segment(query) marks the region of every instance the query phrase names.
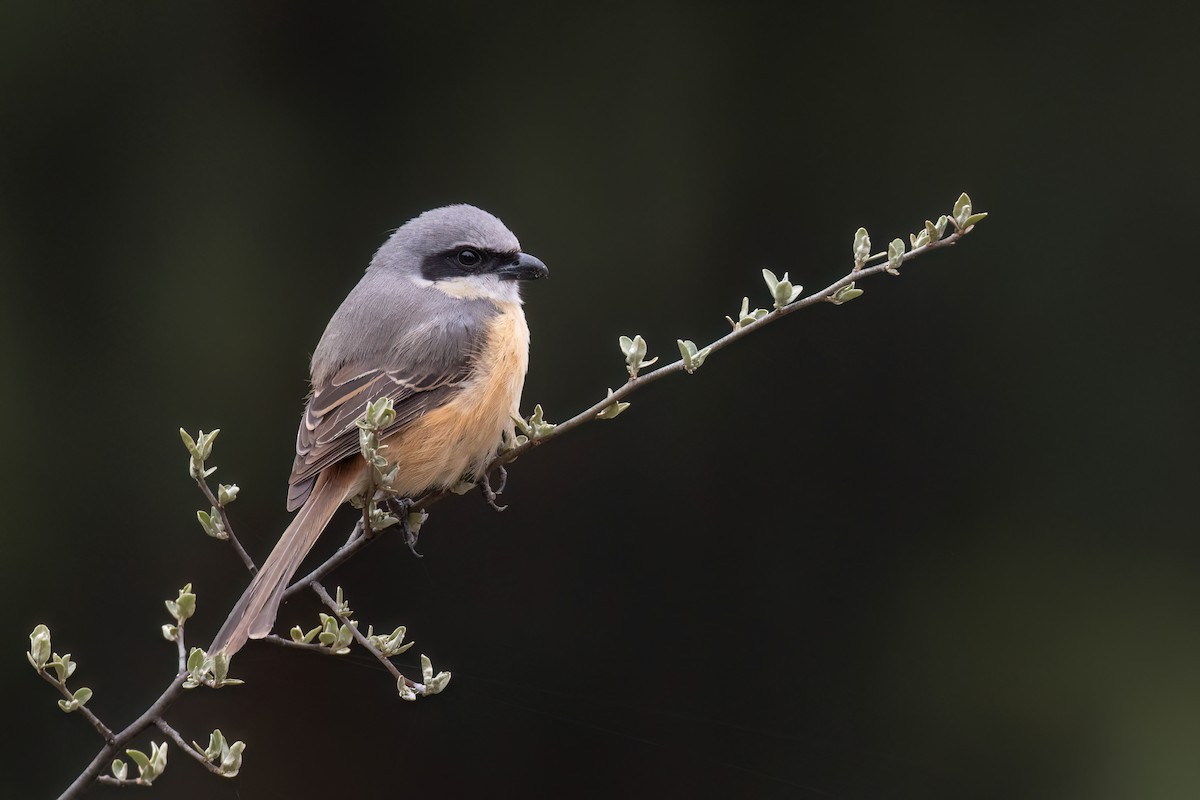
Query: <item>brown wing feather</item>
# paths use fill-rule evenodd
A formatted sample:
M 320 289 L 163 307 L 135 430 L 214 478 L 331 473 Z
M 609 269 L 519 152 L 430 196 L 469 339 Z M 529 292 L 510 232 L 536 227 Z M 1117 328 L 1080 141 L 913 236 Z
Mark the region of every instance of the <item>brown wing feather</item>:
M 383 433 L 382 438 L 406 426 L 424 414 L 446 403 L 473 373 L 473 359 L 464 359 L 442 375 L 408 374 L 401 370 L 365 370 L 343 369 L 326 384 L 316 388 L 303 415 L 297 437 L 297 452 L 289 483 L 288 510 L 299 508 L 311 493 L 317 474 L 325 468 L 359 451 L 359 437 L 356 422 L 362 417 L 366 404 L 384 397 L 391 397 L 397 418 Z

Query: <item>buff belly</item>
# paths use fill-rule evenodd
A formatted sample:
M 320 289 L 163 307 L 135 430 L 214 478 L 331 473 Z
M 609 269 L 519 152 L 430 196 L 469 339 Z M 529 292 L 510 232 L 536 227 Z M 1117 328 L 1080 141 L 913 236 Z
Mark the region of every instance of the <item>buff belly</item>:
M 500 305 L 501 311 L 491 322 L 476 375 L 451 401 L 421 417 L 387 440 L 384 455 L 399 466 L 395 489 L 403 496 L 415 497 L 428 490 L 453 486 L 466 473 L 478 475 L 495 454 L 506 431 L 511 436 L 514 427 L 512 417 L 519 414 L 520 397 L 528 365 L 529 333 L 522 309 L 516 302 Z

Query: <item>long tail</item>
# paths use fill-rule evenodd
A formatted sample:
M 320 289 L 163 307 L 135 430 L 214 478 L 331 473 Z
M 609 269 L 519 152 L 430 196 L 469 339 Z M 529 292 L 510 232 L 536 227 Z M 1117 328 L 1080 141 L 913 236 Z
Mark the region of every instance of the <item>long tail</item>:
M 301 563 L 345 498 L 346 489 L 336 469 L 326 469 L 319 477 L 312 493 L 292 521 L 236 605 L 224 625 L 215 638 L 209 652 L 214 653 L 223 648 L 230 657 L 239 650 L 249 638 L 262 638 L 270 633 L 284 592 Z

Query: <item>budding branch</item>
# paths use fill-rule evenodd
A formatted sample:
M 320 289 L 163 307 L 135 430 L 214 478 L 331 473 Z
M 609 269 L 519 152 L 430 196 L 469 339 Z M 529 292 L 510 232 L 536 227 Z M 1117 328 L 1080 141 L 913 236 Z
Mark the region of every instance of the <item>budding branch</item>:
M 976 215 L 952 233 L 907 251 L 897 260 L 882 252 L 861 260 L 851 272 L 818 292 L 782 305 L 752 321 L 738 322 L 731 331 L 700 350 L 707 354 L 714 353 L 786 316 L 821 303 L 838 301 L 839 292 L 857 282 L 889 271 L 931 251 L 951 247 L 974 229 L 974 223 L 984 215 Z M 107 743 L 63 794 L 62 799 L 80 796 L 93 782 L 124 783 L 100 774 L 105 766 L 136 736 L 151 726 L 157 727 L 181 748 L 216 775 L 222 772 L 187 745 L 182 736 L 164 721 L 162 713 L 184 690 L 185 668 L 181 668 L 168 687 L 148 709 L 126 728 L 114 734 L 86 708 L 80 708 Z M 500 468 L 532 450 L 592 420 L 645 385 L 688 369 L 688 361 L 682 358 L 639 375 L 632 375 L 620 388 L 590 407 L 556 426 L 533 430 L 525 441 L 498 454 L 489 465 L 484 475 Z M 355 555 L 377 537 L 378 533 L 371 531 L 365 517 L 357 523 L 346 544 L 313 571 L 292 583 L 283 595 L 286 600 L 307 589 L 312 590 L 343 624 L 348 625 L 355 640 L 377 658 L 397 680 L 411 689 L 424 690 L 423 686 L 404 677 L 386 656 L 371 644 L 339 609 L 320 581 L 332 571 Z M 251 574 L 257 569 L 234 535 L 224 508 L 207 485 L 202 475 L 195 475 L 197 482 L 209 502 L 217 509 L 231 545 Z M 418 498 L 411 504 L 411 510 L 423 510 L 445 498 L 451 491 L 441 489 Z M 295 642 L 273 635 L 264 640 L 275 644 L 328 653 L 328 648 Z M 179 624 L 178 639 L 181 656 L 183 652 L 183 627 Z M 64 687 L 60 687 L 66 697 L 71 697 Z M 882 259 L 884 263 L 866 265 Z

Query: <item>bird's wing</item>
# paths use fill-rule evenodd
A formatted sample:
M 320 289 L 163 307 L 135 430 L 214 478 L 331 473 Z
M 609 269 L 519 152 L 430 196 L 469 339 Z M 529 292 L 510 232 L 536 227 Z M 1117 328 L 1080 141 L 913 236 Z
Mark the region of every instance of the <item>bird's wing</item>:
M 289 482 L 288 509 L 294 510 L 302 505 L 311 492 L 317 476 L 321 470 L 359 451 L 359 431 L 356 422 L 364 416 L 366 404 L 385 397 L 392 399 L 396 415 L 395 421 L 380 433 L 380 440 L 411 423 L 424 414 L 446 403 L 474 373 L 476 360 L 472 355 L 472 348 L 463 348 L 450 364 L 435 372 L 401 368 L 360 370 L 352 366 L 343 368 L 323 385 L 315 386 L 298 430 L 295 461 Z

